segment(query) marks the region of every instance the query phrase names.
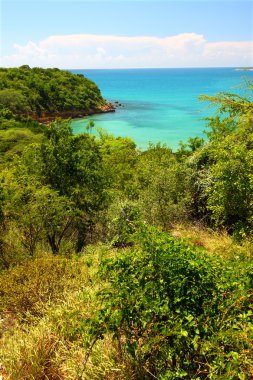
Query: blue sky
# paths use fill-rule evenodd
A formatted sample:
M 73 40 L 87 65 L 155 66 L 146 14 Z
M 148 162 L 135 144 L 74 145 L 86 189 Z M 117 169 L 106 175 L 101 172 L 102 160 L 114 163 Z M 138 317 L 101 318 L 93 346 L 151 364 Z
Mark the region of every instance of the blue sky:
M 2 0 L 1 7 L 1 64 L 5 66 L 14 66 L 27 63 L 31 65 L 51 66 L 55 65 L 68 68 L 95 67 L 101 68 L 124 67 L 144 67 L 227 66 L 237 66 L 252 65 L 252 39 L 253 26 L 251 1 L 206 1 L 179 1 L 149 1 L 145 0 L 131 1 L 99 1 L 35 0 L 31 1 L 13 0 Z

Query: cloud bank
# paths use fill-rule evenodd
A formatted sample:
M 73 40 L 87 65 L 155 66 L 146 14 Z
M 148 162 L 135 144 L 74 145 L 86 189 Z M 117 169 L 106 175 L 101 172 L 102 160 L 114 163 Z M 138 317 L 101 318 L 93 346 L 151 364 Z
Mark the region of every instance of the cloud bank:
M 183 33 L 174 36 L 162 37 L 139 36 L 133 37 L 106 35 L 89 35 L 85 34 L 65 35 L 59 35 L 51 36 L 38 42 L 29 41 L 26 45 L 14 45 L 15 53 L 11 55 L 2 57 L 1 61 L 1 65 L 5 67 L 19 66 L 25 64 L 32 66 L 68 68 L 142 68 L 191 67 L 220 67 L 249 66 L 253 65 L 253 43 L 250 41 L 239 41 L 208 42 L 203 35 L 194 33 Z

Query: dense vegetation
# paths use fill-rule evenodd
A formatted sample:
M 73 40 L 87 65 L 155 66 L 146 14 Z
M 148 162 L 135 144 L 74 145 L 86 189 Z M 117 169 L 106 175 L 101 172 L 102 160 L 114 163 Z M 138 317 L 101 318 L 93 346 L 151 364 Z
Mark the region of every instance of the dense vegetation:
M 0 191 L 0 308 L 1 312 L 0 371 L 4 379 L 123 379 L 251 379 L 253 371 L 253 263 L 252 259 L 253 195 L 253 104 L 251 99 L 229 94 L 221 94 L 201 99 L 216 105 L 216 114 L 207 120 L 208 141 L 193 137 L 175 152 L 163 145 L 150 145 L 146 151 L 139 151 L 129 138 L 116 138 L 100 130 L 96 137 L 88 132 L 73 136 L 69 121 L 56 120 L 46 127 L 30 119 L 21 119 L 17 116 L 20 110 L 11 110 L 2 105 L 0 139 L 1 160 Z M 30 72 L 29 68 L 24 67 L 20 71 Z M 253 91 L 250 83 L 247 91 Z
M 40 118 L 44 116 L 48 116 L 67 115 L 71 118 L 72 113 L 78 114 L 78 112 L 82 115 L 93 113 L 100 110 L 105 103 L 98 88 L 95 83 L 80 75 L 75 75 L 67 71 L 63 71 L 56 68 L 52 69 L 32 68 L 26 65 L 19 68 L 0 68 L 0 109 L 1 115 L 10 115 L 10 112 L 25 116 L 31 116 L 34 118 Z

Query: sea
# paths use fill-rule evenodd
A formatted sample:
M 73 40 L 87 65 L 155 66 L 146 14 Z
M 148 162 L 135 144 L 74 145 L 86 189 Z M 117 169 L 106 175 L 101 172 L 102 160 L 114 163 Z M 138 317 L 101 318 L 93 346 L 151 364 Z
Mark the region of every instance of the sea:
M 190 137 L 198 136 L 206 139 L 207 122 L 206 118 L 215 113 L 215 109 L 207 102 L 200 102 L 199 95 L 215 95 L 221 92 L 231 92 L 243 96 L 247 96 L 245 84 L 249 80 L 253 80 L 253 71 L 245 70 L 239 70 L 235 68 L 182 68 L 178 69 L 123 69 L 71 70 L 71 72 L 81 74 L 95 82 L 99 87 L 103 96 L 107 101 L 120 104 L 115 113 L 109 113 L 73 120 L 72 125 L 73 133 L 77 134 L 85 131 L 89 120 L 94 120 L 95 128 L 101 128 L 115 136 L 130 137 L 136 144 L 139 149 L 145 150 L 150 143 L 158 143 L 165 144 L 174 150 L 178 148 L 180 141 L 186 143 Z

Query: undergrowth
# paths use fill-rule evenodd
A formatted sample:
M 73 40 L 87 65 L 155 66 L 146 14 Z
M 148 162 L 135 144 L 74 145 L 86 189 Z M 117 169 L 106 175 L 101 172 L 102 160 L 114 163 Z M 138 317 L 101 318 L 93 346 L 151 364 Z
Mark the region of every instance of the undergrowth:
M 114 249 L 104 245 L 88 246 L 80 257 L 66 258 L 48 256 L 31 260 L 2 272 L 0 277 L 1 285 L 0 297 L 1 313 L 0 374 L 4 380 L 42 380 L 46 379 L 87 380 L 198 379 L 251 379 L 253 371 L 253 325 L 252 321 L 253 275 L 250 248 L 233 243 L 228 236 L 217 236 L 206 231 L 185 229 L 181 226 L 172 232 L 182 237 L 177 237 L 152 229 L 142 229 L 132 248 Z M 225 240 L 223 256 L 221 246 Z M 211 250 L 205 248 L 213 242 Z

